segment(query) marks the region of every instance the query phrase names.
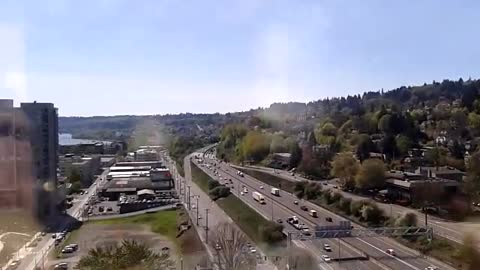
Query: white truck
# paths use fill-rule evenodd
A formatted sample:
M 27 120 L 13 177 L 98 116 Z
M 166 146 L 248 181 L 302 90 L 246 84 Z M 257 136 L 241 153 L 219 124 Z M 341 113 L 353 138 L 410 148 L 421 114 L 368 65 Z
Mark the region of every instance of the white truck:
M 272 194 L 276 196 L 280 196 L 280 190 L 277 188 L 271 188 L 271 194 Z
M 252 195 L 253 199 L 260 203 L 261 204 L 265 204 L 265 200 L 263 195 L 261 193 L 257 192 L 253 192 Z

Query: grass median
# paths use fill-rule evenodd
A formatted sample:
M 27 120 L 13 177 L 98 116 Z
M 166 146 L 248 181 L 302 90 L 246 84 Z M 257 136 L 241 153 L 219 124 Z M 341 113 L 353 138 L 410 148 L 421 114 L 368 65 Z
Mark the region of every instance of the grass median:
M 217 205 L 224 210 L 224 211 L 238 226 L 248 237 L 258 245 L 269 255 L 274 255 L 273 253 L 278 254 L 277 249 L 279 247 L 284 247 L 285 245 L 284 241 L 274 243 L 274 244 L 266 242 L 261 228 L 266 228 L 272 225 L 272 222 L 266 219 L 241 200 L 232 194 L 227 197 L 216 200 Z M 208 175 L 195 165 L 196 164 L 191 163 L 192 175 L 192 179 L 204 192 L 208 193 L 208 182 L 212 179 Z

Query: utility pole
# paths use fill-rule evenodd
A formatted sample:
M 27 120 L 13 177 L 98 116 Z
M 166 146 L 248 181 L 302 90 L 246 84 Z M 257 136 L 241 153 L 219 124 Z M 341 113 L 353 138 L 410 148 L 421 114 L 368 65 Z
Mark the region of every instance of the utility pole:
M 206 238 L 206 242 L 208 245 L 208 229 L 209 231 L 208 224 L 208 215 L 209 209 L 207 208 L 205 209 L 206 213 L 206 224 L 205 228 Z
M 198 227 L 199 223 L 199 202 L 198 204 L 199 198 L 201 196 L 197 195 L 196 198 L 196 223 Z
M 271 196 L 271 220 L 274 221 L 274 212 L 273 205 L 274 201 L 273 203 L 273 199 Z
M 188 189 L 188 209 L 191 210 L 191 201 L 190 190 L 191 186 L 189 184 Z

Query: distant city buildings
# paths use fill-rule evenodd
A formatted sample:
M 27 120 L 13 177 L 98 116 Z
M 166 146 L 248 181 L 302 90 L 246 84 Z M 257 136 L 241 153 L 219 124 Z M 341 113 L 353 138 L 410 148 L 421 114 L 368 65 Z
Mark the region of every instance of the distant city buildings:
M 85 188 L 89 187 L 92 183 L 94 179 L 94 175 L 98 173 L 100 169 L 101 163 L 101 158 L 99 155 L 89 156 L 78 156 L 71 154 L 67 154 L 59 157 L 59 171 L 61 175 L 67 177 L 71 176 L 74 170 L 79 174 L 80 178 L 81 187 Z
M 1 188 L 0 200 L 3 206 L 15 205 L 21 207 L 31 207 L 38 218 L 47 219 L 54 214 L 58 200 L 56 192 L 57 181 L 58 147 L 58 112 L 52 103 L 21 103 L 20 107 L 14 107 L 13 100 L 0 100 L 0 182 Z

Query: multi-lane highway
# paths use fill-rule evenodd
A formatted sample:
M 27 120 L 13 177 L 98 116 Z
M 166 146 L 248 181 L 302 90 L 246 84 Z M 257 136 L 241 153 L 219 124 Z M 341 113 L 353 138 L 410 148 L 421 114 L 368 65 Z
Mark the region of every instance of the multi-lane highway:
M 338 239 L 305 241 L 304 244 L 310 247 L 310 250 L 314 250 L 314 254 L 327 254 L 334 258 L 340 249 L 340 256 L 353 256 L 361 252 L 367 253 L 370 257 L 369 261 L 358 261 L 342 262 L 343 268 L 354 269 L 424 269 L 429 266 L 433 265 L 441 267 L 441 269 L 453 269 L 442 263 L 432 259 L 423 257 L 419 253 L 404 246 L 388 238 L 345 238 L 340 241 Z M 236 175 L 236 170 L 227 164 L 223 163 L 219 163 L 212 159 L 211 160 L 208 155 L 203 158 L 207 162 L 217 164 L 216 168 L 219 175 L 213 177 L 232 179 L 234 193 L 249 204 L 253 208 L 267 217 L 271 218 L 272 212 L 274 221 L 279 218 L 284 219 L 291 216 L 296 215 L 307 225 L 313 226 L 315 224 L 326 225 L 331 223 L 325 221 L 325 217 L 331 217 L 334 224 L 344 219 L 314 204 L 304 201 L 300 201 L 298 205 L 294 204 L 297 198 L 291 194 L 281 191 L 280 197 L 274 196 L 270 194 L 271 187 L 260 181 L 247 175 L 242 176 Z M 253 191 L 261 192 L 265 197 L 267 202 L 264 206 L 259 204 L 250 196 Z M 307 212 L 300 209 L 303 204 L 306 208 L 315 210 L 320 214 L 318 218 L 311 217 Z M 329 244 L 334 248 L 333 252 L 325 252 L 322 248 L 325 243 Z M 244 185 L 249 190 L 248 194 L 241 195 L 241 189 Z M 212 176 L 212 171 L 200 165 L 200 168 Z M 389 249 L 393 249 L 397 255 L 393 256 L 385 252 Z M 315 248 L 311 249 L 311 244 Z
M 466 232 L 471 232 L 478 233 L 471 224 L 455 222 L 450 222 L 434 216 L 427 216 L 428 226 L 432 227 L 435 233 L 436 234 L 458 243 L 462 243 Z M 405 212 L 411 212 L 416 213 L 418 222 L 422 224 L 425 223 L 425 214 L 410 208 L 394 204 L 392 204 L 377 202 L 378 206 L 383 209 L 385 213 L 395 216 L 401 215 Z M 256 170 L 278 176 L 290 181 L 312 181 L 297 175 L 292 176 L 288 171 L 278 170 L 273 171 L 273 169 L 259 166 L 249 166 L 243 168 Z M 337 192 L 341 192 L 344 197 L 354 200 L 361 200 L 365 199 L 364 197 L 354 194 L 348 192 L 344 192 L 340 190 L 336 190 Z M 324 187 L 327 189 L 332 189 L 338 184 L 333 181 L 331 181 Z M 478 224 L 476 228 L 480 227 Z

